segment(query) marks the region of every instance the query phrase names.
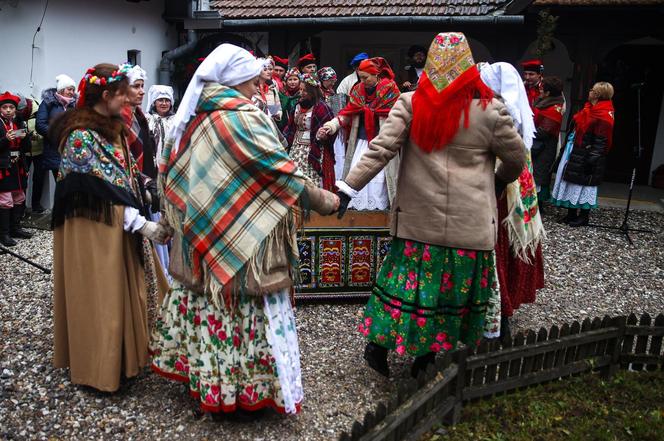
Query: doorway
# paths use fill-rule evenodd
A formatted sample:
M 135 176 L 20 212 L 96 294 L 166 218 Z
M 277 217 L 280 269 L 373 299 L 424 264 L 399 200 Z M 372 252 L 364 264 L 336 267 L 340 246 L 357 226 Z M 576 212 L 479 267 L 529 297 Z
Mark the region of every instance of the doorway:
M 608 81 L 614 86 L 615 92 L 613 100 L 616 118 L 614 128 L 613 147 L 607 159 L 606 181 L 613 182 L 628 183 L 635 160 L 635 149 L 638 143 L 638 85 L 642 83 L 641 91 L 641 140 L 642 152 L 637 164 L 636 185 L 648 184 L 664 90 L 664 84 L 659 77 L 664 67 L 664 45 L 631 45 L 621 46 L 612 50 L 598 67 L 597 81 Z

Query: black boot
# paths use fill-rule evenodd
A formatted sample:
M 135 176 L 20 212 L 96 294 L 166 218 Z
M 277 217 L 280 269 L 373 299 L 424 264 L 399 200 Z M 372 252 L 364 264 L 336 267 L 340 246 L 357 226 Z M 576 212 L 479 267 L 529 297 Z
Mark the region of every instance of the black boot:
M 421 372 L 426 371 L 429 364 L 435 363 L 435 358 L 436 354 L 434 352 L 430 352 L 422 356 L 416 357 L 411 369 L 411 376 L 416 379 Z
M 568 224 L 576 220 L 578 216 L 577 215 L 577 209 L 572 208 L 568 208 L 568 211 L 566 216 L 558 220 L 558 223 L 564 224 Z
M 579 217 L 575 220 L 569 223 L 570 228 L 571 227 L 576 227 L 587 226 L 589 222 L 589 219 L 590 209 L 582 209 L 581 208 Z
M 364 354 L 364 358 L 368 363 L 370 367 L 385 377 L 389 377 L 389 368 L 387 360 L 387 349 L 378 345 L 374 343 L 370 343 L 366 346 Z
M 10 221 L 11 209 L 2 208 L 0 211 L 0 244 L 6 247 L 12 247 L 18 244 L 12 239 L 10 235 Z
M 10 222 L 10 236 L 14 238 L 25 239 L 32 238 L 33 234 L 21 228 L 21 223 L 25 210 L 25 205 L 23 204 L 21 205 L 16 205 L 11 209 Z

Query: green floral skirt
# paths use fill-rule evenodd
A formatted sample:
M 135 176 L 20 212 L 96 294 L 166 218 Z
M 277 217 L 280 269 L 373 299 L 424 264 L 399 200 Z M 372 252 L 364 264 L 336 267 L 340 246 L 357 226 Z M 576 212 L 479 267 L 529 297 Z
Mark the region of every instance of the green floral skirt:
M 454 349 L 459 342 L 475 346 L 482 339 L 489 301 L 495 281 L 494 263 L 491 251 L 477 251 L 449 248 L 400 239 L 395 237 L 390 251 L 383 264 L 364 314 L 364 320 L 359 329 L 369 340 L 383 347 L 394 350 L 401 355 L 407 353 L 414 356 Z
M 210 412 L 232 412 L 239 408 L 250 411 L 270 407 L 281 413 L 295 413 L 299 411 L 303 396 L 298 343 L 294 316 L 287 290 L 260 297 L 249 297 L 240 301 L 233 308 L 218 308 L 205 296 L 187 289 L 175 280 L 173 287 L 162 303 L 161 313 L 152 335 L 151 350 L 153 356 L 152 369 L 161 376 L 188 384 L 190 393 L 200 404 L 202 410 Z

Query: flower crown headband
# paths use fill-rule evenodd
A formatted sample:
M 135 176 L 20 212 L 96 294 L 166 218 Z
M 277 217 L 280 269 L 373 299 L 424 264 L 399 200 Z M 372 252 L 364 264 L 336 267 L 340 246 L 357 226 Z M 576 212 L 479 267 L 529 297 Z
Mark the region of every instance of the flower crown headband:
M 109 77 L 102 77 L 94 75 L 95 69 L 93 68 L 89 68 L 86 73 L 84 77 L 85 82 L 101 86 L 105 86 L 116 81 L 119 81 L 127 77 L 128 74 L 132 67 L 132 65 L 128 63 L 125 63 L 120 65 L 118 69 L 113 72 Z
M 85 92 L 87 84 L 92 84 L 100 86 L 105 86 L 114 82 L 119 81 L 127 77 L 129 72 L 133 66 L 128 63 L 124 63 L 119 66 L 117 70 L 113 71 L 111 75 L 107 77 L 94 75 L 95 69 L 93 68 L 89 68 L 81 80 L 78 87 L 79 97 L 76 107 L 81 108 L 85 106 Z

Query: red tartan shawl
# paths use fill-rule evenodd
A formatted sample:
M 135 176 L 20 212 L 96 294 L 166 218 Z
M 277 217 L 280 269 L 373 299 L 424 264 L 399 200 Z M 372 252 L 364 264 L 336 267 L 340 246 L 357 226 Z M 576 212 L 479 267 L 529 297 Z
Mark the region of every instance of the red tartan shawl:
M 462 112 L 464 116 L 464 127 L 469 128 L 469 111 L 472 100 L 476 98 L 480 98 L 482 107 L 485 108 L 494 96 L 493 92 L 481 79 L 479 71 L 474 64 L 439 92 L 431 82 L 425 70 L 422 74 L 417 89 L 412 98 L 413 116 L 410 135 L 412 140 L 424 151 L 429 153 L 436 149 L 444 148 L 455 136 L 459 128 Z
M 134 126 L 134 110 L 129 106 L 125 106 L 122 111 L 122 117 L 125 123 L 126 131 L 127 134 L 126 139 L 131 153 L 137 163 L 139 170 L 142 170 L 143 162 L 143 144 L 141 139 Z
M 545 132 L 554 137 L 559 136 L 563 118 L 563 97 L 550 97 L 536 101 L 534 108 L 534 121 L 536 128 L 544 130 Z
M 377 135 L 377 117 L 382 116 L 387 116 L 399 97 L 400 93 L 398 86 L 393 80 L 386 78 L 380 79 L 373 94 L 369 95 L 363 83 L 356 84 L 350 92 L 349 101 L 345 108 L 340 111 L 339 116 L 344 117 L 340 119 L 348 137 L 353 116 L 358 115 L 363 115 L 365 128 L 367 133 L 367 140 L 370 141 Z
M 574 144 L 578 147 L 582 146 L 584 135 L 589 131 L 596 135 L 606 137 L 607 141 L 607 152 L 612 146 L 612 141 L 614 121 L 614 108 L 611 100 L 602 100 L 593 105 L 589 102 L 586 103 L 583 109 L 574 115 L 575 129 L 576 134 Z

